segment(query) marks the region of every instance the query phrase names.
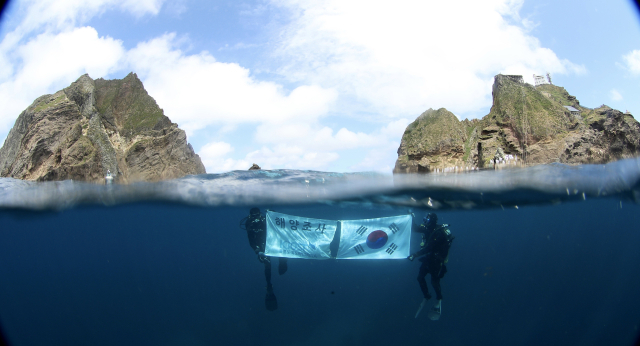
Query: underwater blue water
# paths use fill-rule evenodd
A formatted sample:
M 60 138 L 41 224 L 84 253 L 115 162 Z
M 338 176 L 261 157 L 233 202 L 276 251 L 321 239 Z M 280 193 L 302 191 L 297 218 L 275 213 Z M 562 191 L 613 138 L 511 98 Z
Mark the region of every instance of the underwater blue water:
M 636 340 L 640 325 L 640 207 L 637 203 L 640 178 L 639 159 L 605 165 L 572 167 L 552 165 L 512 171 L 408 177 L 293 171 L 258 171 L 196 176 L 163 183 L 122 186 L 99 186 L 73 182 L 35 183 L 0 178 L 0 321 L 9 345 L 492 345 L 632 345 Z M 441 282 L 444 295 L 441 320 L 432 322 L 424 312 L 415 320 L 414 315 L 422 297 L 416 278 L 420 262 L 404 260 L 315 260 L 289 259 L 287 274 L 279 276 L 275 262 L 272 280 L 279 307 L 273 312 L 266 310 L 264 268 L 255 256 L 239 223 L 253 205 L 295 215 L 342 220 L 415 213 L 418 223 L 426 213 L 435 211 L 456 237 L 451 248 L 447 273 Z M 420 237 L 412 237 L 412 252 L 419 250 Z

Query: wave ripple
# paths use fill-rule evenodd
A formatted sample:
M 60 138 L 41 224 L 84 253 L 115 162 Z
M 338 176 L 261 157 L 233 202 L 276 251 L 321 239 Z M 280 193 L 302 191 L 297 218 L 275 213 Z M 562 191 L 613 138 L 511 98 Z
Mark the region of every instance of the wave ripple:
M 39 210 L 61 210 L 84 204 L 116 205 L 135 202 L 160 202 L 179 203 L 201 206 L 237 206 L 326 203 L 347 205 L 352 204 L 437 209 L 477 209 L 515 207 L 522 205 L 556 203 L 606 197 L 611 197 L 638 202 L 640 198 L 640 158 L 633 158 L 602 165 L 569 166 L 561 164 L 541 165 L 527 168 L 480 172 L 392 176 L 374 173 L 334 173 L 311 171 L 285 170 L 234 171 L 220 174 L 207 174 L 154 183 L 136 183 L 128 185 L 98 185 L 72 181 L 50 182 L 34 182 L 0 177 L 0 208 L 13 208 Z

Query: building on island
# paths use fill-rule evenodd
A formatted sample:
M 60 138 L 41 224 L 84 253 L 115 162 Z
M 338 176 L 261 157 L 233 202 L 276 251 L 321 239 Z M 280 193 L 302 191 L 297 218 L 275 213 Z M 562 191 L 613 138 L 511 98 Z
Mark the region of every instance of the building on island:
M 534 80 L 534 85 L 537 86 L 545 84 L 552 84 L 551 80 L 550 73 L 546 73 L 546 79 L 544 75 L 539 75 L 533 74 Z
M 563 106 L 574 116 L 579 117 L 580 115 L 580 111 L 577 109 L 571 106 Z

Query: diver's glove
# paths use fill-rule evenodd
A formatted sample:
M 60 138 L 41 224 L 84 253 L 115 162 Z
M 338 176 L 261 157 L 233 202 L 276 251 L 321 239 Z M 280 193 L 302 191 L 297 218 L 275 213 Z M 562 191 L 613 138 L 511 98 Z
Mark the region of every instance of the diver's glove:
M 414 255 L 411 255 L 407 257 L 408 260 L 413 261 L 415 257 Z
M 263 253 L 265 252 L 259 252 L 258 254 L 258 258 L 261 263 L 264 263 L 266 260 L 266 262 L 270 262 L 269 258 Z

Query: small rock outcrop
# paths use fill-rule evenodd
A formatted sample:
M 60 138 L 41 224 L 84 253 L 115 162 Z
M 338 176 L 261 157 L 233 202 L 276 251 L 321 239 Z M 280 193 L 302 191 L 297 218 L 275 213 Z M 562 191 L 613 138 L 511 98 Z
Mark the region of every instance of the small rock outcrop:
M 64 180 L 71 179 L 90 182 L 103 182 L 108 170 L 118 183 L 128 183 L 136 181 L 156 181 L 176 178 L 191 174 L 202 174 L 206 171 L 199 157 L 187 142 L 185 132 L 167 118 L 151 96 L 145 90 L 142 83 L 133 72 L 121 80 L 92 79 L 87 75 L 83 75 L 68 87 L 53 94 L 41 96 L 19 116 L 0 150 L 0 176 L 39 181 Z
M 251 167 L 247 170 L 261 170 L 261 167 L 258 165 L 254 163 L 253 163 Z
M 454 168 L 461 171 L 473 168 L 491 168 L 493 160 L 499 157 L 519 158 L 518 165 L 532 165 L 556 162 L 570 164 L 604 163 L 624 158 L 638 156 L 640 152 L 640 125 L 631 114 L 618 111 L 603 105 L 595 110 L 581 106 L 576 97 L 569 94 L 564 88 L 550 84 L 535 86 L 524 83 L 521 76 L 496 75 L 493 87 L 493 105 L 489 114 L 481 119 L 459 121 L 455 115 L 443 108 L 436 110 L 429 109 L 408 126 L 404 133 L 399 149 L 394 173 L 426 173 Z

